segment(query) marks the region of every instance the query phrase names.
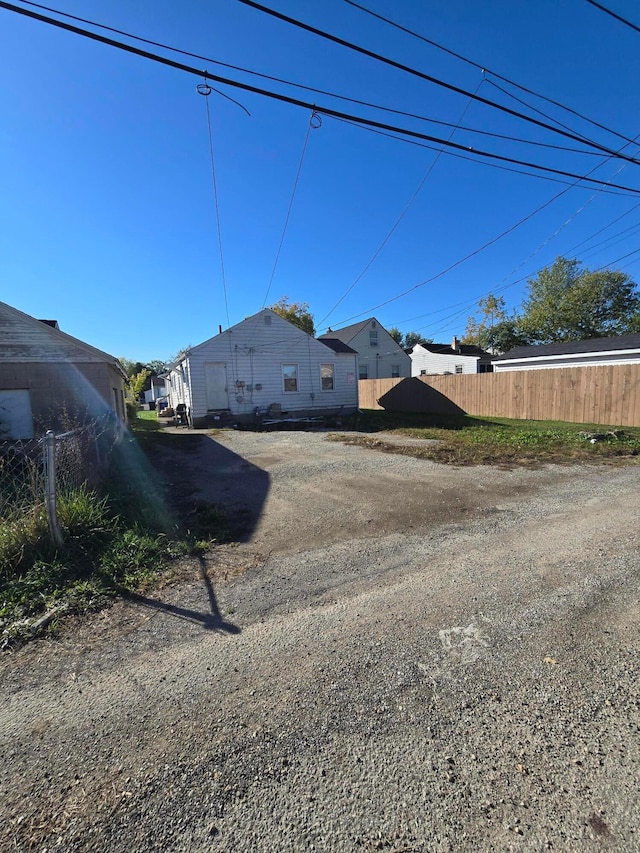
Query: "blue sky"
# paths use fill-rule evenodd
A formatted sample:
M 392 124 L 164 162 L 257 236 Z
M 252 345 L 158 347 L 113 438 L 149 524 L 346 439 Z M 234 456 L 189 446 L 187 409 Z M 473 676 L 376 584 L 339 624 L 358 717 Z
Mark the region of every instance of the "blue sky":
M 511 309 L 520 305 L 527 278 L 560 255 L 580 258 L 590 269 L 609 265 L 640 277 L 638 244 L 640 195 L 543 180 L 443 154 L 327 117 L 309 133 L 295 194 L 294 187 L 311 111 L 220 86 L 252 114 L 212 92 L 209 98 L 225 276 L 222 280 L 205 99 L 195 91 L 200 79 L 0 9 L 0 299 L 36 317 L 57 318 L 62 329 L 112 354 L 136 360 L 167 359 L 187 344 L 195 345 L 283 296 L 309 303 L 319 333 L 375 315 L 381 323 L 444 341 L 462 333 L 481 296 L 502 293 Z M 563 103 L 628 138 L 637 135 L 640 35 L 581 0 L 361 0 L 363 5 L 520 84 Z M 587 148 L 326 41 L 233 0 L 135 0 L 56 0 L 55 8 L 223 62 L 436 120 L 536 142 Z M 557 108 L 511 89 L 528 104 L 519 104 L 492 84 L 502 82 L 339 0 L 263 0 L 267 6 L 478 95 L 546 121 L 530 105 L 601 145 L 618 150 L 625 141 Z M 640 166 L 614 159 L 515 143 L 454 129 L 452 141 L 578 174 L 587 174 L 640 190 Z M 315 95 L 197 60 L 175 56 L 179 61 L 325 106 L 448 139 L 453 129 Z M 609 7 L 640 25 L 640 14 L 632 0 L 608 0 Z M 544 205 L 541 211 L 481 252 L 476 251 Z M 383 242 L 406 208 L 405 214 L 382 249 Z M 282 251 L 270 282 L 283 232 Z

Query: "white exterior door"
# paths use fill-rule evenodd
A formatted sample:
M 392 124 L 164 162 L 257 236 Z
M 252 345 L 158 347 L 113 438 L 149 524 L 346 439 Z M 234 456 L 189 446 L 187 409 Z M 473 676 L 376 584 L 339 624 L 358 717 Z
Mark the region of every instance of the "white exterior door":
M 29 390 L 1 390 L 0 395 L 0 441 L 4 438 L 23 439 L 33 438 L 34 432 Z
M 205 363 L 205 381 L 207 409 L 212 410 L 229 409 L 229 404 L 226 363 L 222 362 Z

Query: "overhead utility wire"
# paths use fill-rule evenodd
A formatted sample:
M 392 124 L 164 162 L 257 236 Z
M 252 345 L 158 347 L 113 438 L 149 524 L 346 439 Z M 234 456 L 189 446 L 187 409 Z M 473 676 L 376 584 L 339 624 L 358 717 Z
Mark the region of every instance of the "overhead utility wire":
M 355 279 L 320 322 L 320 324 L 324 323 L 354 289 L 365 275 L 376 260 L 406 215 L 426 183 L 444 151 L 443 146 L 437 150 L 436 156 L 431 162 L 420 182 L 378 247 Z M 471 105 L 471 98 L 466 104 L 460 116 L 460 123 Z M 485 80 L 481 79 L 475 91 L 478 92 Z M 449 136 L 449 140 L 453 139 L 456 129 L 455 126 Z
M 402 31 L 475 68 L 513 86 L 519 90 L 548 102 L 605 131 L 614 135 L 627 142 L 632 142 L 632 139 L 571 108 L 564 104 L 520 84 L 468 58 L 390 19 L 369 9 L 353 0 L 344 0 L 350 5 L 384 22 L 397 29 Z
M 334 92 L 291 81 L 280 77 L 259 72 L 240 66 L 228 63 L 153 40 L 85 18 L 77 16 L 27 0 L 19 0 L 24 4 L 51 12 L 62 17 L 88 24 L 99 29 L 115 33 L 136 41 L 163 49 L 173 53 L 201 60 L 255 77 L 350 103 L 371 108 L 380 111 L 450 128 L 454 128 L 474 134 L 539 147 L 591 156 L 600 156 L 600 152 L 541 142 L 485 130 L 463 126 L 458 126 L 453 123 L 426 117 L 422 115 L 339 94 Z M 225 97 L 224 93 L 214 90 Z
M 263 301 L 262 308 L 265 307 L 271 288 L 275 274 L 284 241 L 301 173 L 310 134 L 312 129 L 317 129 L 321 124 L 320 116 L 314 111 L 310 116 L 297 170 L 284 224 L 273 267 L 269 280 L 267 290 Z
M 474 257 L 512 232 L 568 192 L 573 186 L 569 186 L 558 193 L 513 225 L 481 246 L 437 273 L 402 292 L 365 311 L 341 321 L 342 324 L 377 310 L 440 278 L 455 268 Z M 562 228 L 593 200 L 596 194 L 571 217 Z M 597 170 L 602 164 L 597 164 L 591 171 Z M 623 164 L 618 171 L 627 167 Z M 537 253 L 538 249 L 530 257 Z M 634 140 L 632 144 L 637 144 Z M 549 241 L 547 240 L 543 246 Z M 514 270 L 509 275 L 513 274 Z
M 333 117 L 352 121 L 365 126 L 375 127 L 446 146 L 482 157 L 523 166 L 529 168 L 573 178 L 579 181 L 583 180 L 636 194 L 640 193 L 639 189 L 607 182 L 563 170 L 556 169 L 462 145 L 415 131 L 352 115 L 298 99 L 210 73 L 176 61 L 75 26 L 13 5 L 4 0 L 0 0 L 0 7 L 116 48 L 194 75 L 209 81 L 213 81 L 270 98 L 277 101 L 300 107 Z M 613 156 L 622 156 L 603 148 L 601 149 Z M 599 147 L 595 143 L 588 143 Z
M 212 91 L 211 87 L 206 84 L 200 84 L 197 88 L 198 93 L 205 97 L 211 169 L 216 219 L 218 243 L 221 268 L 221 277 L 222 281 L 225 307 L 228 327 L 231 326 L 229 314 L 226 279 L 220 217 L 219 202 L 214 153 L 212 128 L 208 97 Z
M 634 24 L 608 8 L 594 0 L 586 0 L 586 2 L 604 12 L 640 34 L 640 27 Z
M 348 41 L 261 5 L 253 0 L 237 0 L 241 3 L 325 39 L 380 62 L 403 71 L 426 81 L 462 95 L 552 132 L 589 145 L 609 155 L 628 160 L 639 166 L 640 161 L 617 152 L 590 139 L 561 129 L 502 105 L 432 76 Z
M 581 213 L 596 197 L 601 190 L 597 190 L 593 196 L 567 219 L 562 225 L 522 262 L 515 267 L 497 286 L 491 288 L 487 295 L 494 295 L 502 292 L 528 279 L 529 274 L 508 283 L 508 279 L 537 254 Z M 639 207 L 639 202 L 629 210 L 614 219 L 606 225 L 594 232 L 575 246 L 563 253 L 565 257 L 569 256 L 573 251 L 591 240 Z M 466 301 L 457 303 L 448 308 L 457 308 L 463 306 L 461 310 L 448 315 L 442 321 L 446 321 L 458 317 L 466 310 L 474 306 L 477 302 L 477 298 L 470 302 Z M 640 227 L 640 225 L 635 225 L 616 234 L 599 243 L 595 244 L 594 248 L 608 242 L 612 239 Z M 423 314 L 400 322 L 396 325 L 401 325 L 421 319 L 432 314 Z M 418 329 L 430 328 L 431 323 Z M 435 313 L 442 313 L 449 309 L 445 308 Z
M 489 78 L 487 78 L 487 83 L 508 97 L 527 108 L 548 120 L 565 129 L 571 131 L 571 127 L 555 118 L 547 113 L 533 106 L 522 98 L 518 97 L 507 89 Z M 578 135 L 582 137 L 582 133 Z
M 410 145 L 436 152 L 441 152 L 446 156 L 471 162 L 475 164 L 537 179 L 567 185 L 574 187 L 578 184 L 575 179 L 570 181 L 520 169 L 513 168 L 495 163 L 481 161 L 471 156 L 450 151 L 443 151 L 441 147 L 424 143 L 362 125 L 346 119 L 334 119 L 353 127 L 394 140 L 403 144 Z M 598 189 L 602 192 L 618 196 L 628 196 L 629 192 L 617 192 L 612 189 L 607 189 L 603 186 Z M 588 152 L 593 156 L 602 157 L 596 152 Z M 605 162 L 611 158 L 605 158 Z M 598 167 L 604 164 L 600 163 Z

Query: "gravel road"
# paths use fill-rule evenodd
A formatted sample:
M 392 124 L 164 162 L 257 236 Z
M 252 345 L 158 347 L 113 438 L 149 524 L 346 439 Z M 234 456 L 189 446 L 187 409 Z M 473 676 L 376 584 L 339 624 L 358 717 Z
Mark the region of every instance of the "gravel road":
M 180 455 L 180 477 L 198 480 L 202 499 L 224 502 L 243 524 L 239 543 L 217 549 L 191 566 L 183 580 L 64 629 L 59 639 L 32 644 L 1 659 L 0 770 L 0 848 L 9 851 L 385 851 L 638 851 L 640 847 L 640 752 L 638 467 L 554 466 L 537 470 L 459 469 L 328 441 L 323 433 L 228 433 L 202 438 L 195 451 Z

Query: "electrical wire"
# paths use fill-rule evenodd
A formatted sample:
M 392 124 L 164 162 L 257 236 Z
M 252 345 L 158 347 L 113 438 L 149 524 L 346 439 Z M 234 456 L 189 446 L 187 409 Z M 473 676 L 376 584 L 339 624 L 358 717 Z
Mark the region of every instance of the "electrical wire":
M 211 169 L 215 208 L 216 221 L 223 290 L 226 315 L 228 327 L 231 325 L 228 304 L 226 277 L 224 261 L 219 204 L 219 197 L 217 183 L 214 153 L 212 128 L 208 97 L 213 89 L 207 84 L 200 84 L 197 88 L 199 94 L 203 95 L 205 100 L 207 121 Z
M 194 58 L 259 78 L 357 105 L 396 115 L 450 128 L 457 126 L 453 123 L 439 120 L 414 113 L 339 94 L 331 91 L 298 83 L 287 79 L 254 71 L 238 65 L 228 63 L 153 40 L 85 18 L 77 16 L 28 0 L 19 0 L 24 4 L 55 13 L 62 17 L 81 22 L 100 29 L 122 35 L 135 41 L 161 48 L 170 52 Z M 600 152 L 541 142 L 475 128 L 461 126 L 457 129 L 474 134 L 539 147 L 591 156 L 601 156 Z M 244 106 L 235 100 L 231 100 L 249 113 Z M 229 97 L 216 89 L 216 93 Z
M 530 95 L 534 96 L 570 113 L 575 116 L 627 142 L 632 142 L 632 139 L 592 119 L 560 102 L 539 93 L 514 81 L 509 78 L 454 51 L 433 40 L 426 37 L 386 17 L 367 8 L 354 0 L 345 0 L 345 2 L 373 17 L 378 19 L 403 32 L 410 35 L 463 62 Z
M 308 124 L 291 195 L 283 228 L 274 263 L 269 280 L 267 290 L 261 308 L 265 307 L 272 285 L 284 241 L 295 197 L 306 152 L 310 134 L 312 129 L 316 129 L 320 126 L 321 122 L 320 118 L 316 112 L 312 111 Z
M 441 147 L 437 152 L 420 182 L 378 247 L 353 282 L 319 323 L 324 323 L 354 289 L 371 267 L 403 220 L 431 175 L 445 148 Z M 462 121 L 473 100 L 469 99 L 462 112 L 458 124 Z M 480 90 L 484 81 L 482 78 L 474 94 Z M 449 137 L 450 141 L 457 130 L 455 126 Z
M 353 127 L 394 140 L 400 143 L 426 149 L 435 152 L 441 151 L 445 156 L 470 162 L 484 167 L 496 169 L 533 178 L 539 180 L 567 185 L 573 187 L 577 187 L 577 182 L 573 180 L 564 180 L 547 175 L 506 166 L 491 162 L 485 162 L 471 156 L 444 150 L 434 145 L 430 145 L 372 128 L 344 119 L 333 119 Z M 618 192 L 613 189 L 608 189 L 603 186 L 599 190 L 607 194 L 629 197 L 629 192 Z M 594 156 L 603 157 L 596 152 L 591 152 Z M 633 191 L 632 195 L 637 194 Z
M 572 187 L 570 186 L 558 193 L 547 202 L 515 225 L 478 249 L 426 280 L 412 287 L 400 294 L 366 311 L 347 319 L 344 323 L 370 313 L 397 300 L 445 275 L 453 269 L 486 249 L 534 216 L 543 209 L 569 191 Z M 511 272 L 507 278 L 534 256 L 593 201 L 599 191 L 598 189 L 588 201 L 584 204 L 558 229 L 522 263 Z M 612 158 L 606 158 L 604 162 L 593 167 L 590 174 L 595 171 Z M 618 174 L 628 165 L 624 162 L 614 174 Z M 631 144 L 637 145 L 637 137 L 629 143 L 625 143 L 624 148 Z
M 586 2 L 612 17 L 640 34 L 640 27 L 634 24 L 595 0 L 586 0 Z
M 360 46 L 264 6 L 252 0 L 236 0 L 240 3 L 270 16 L 353 51 L 433 84 L 469 98 L 488 106 L 555 133 L 589 145 L 609 155 L 628 160 L 639 166 L 640 161 L 628 157 L 594 141 L 558 128 L 473 93 L 447 82 Z
M 461 145 L 440 138 L 345 113 L 251 85 L 192 67 L 141 49 L 45 16 L 0 0 L 0 7 L 128 52 L 197 76 L 206 80 L 224 84 L 281 102 L 311 110 L 315 109 L 319 114 L 348 120 L 366 126 L 374 127 L 447 146 L 470 153 L 476 156 L 514 164 L 541 171 L 581 180 L 587 180 L 598 185 L 608 186 L 639 195 L 640 190 L 630 187 L 608 183 L 567 171 L 553 168 Z M 605 148 L 594 143 L 589 143 L 613 156 L 626 157 L 611 153 Z M 239 0 L 247 4 L 250 0 Z

